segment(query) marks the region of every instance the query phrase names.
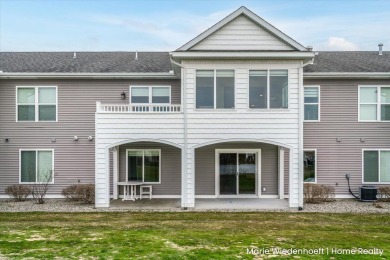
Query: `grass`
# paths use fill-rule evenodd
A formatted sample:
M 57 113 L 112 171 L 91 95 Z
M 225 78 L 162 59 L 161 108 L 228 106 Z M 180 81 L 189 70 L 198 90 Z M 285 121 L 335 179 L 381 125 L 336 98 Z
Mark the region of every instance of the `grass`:
M 246 251 L 247 247 L 270 248 L 274 247 L 285 248 L 338 248 L 342 249 L 361 248 L 378 248 L 384 250 L 382 257 L 367 255 L 300 255 L 300 259 L 328 259 L 332 256 L 336 259 L 390 259 L 390 216 L 385 214 L 331 214 L 309 213 L 219 213 L 208 212 L 164 213 L 119 213 L 0 213 L 0 259 L 7 258 L 15 259 L 32 258 L 122 259 L 252 259 L 260 256 L 249 255 Z M 280 255 L 275 258 L 293 258 L 292 255 Z

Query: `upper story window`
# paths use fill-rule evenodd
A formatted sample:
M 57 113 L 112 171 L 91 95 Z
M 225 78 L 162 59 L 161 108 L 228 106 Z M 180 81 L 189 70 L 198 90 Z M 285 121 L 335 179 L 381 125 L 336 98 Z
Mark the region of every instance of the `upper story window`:
M 270 109 L 288 108 L 288 70 L 250 70 L 249 73 L 249 108 L 254 109 L 264 108 L 267 109 L 272 108 Z
M 196 70 L 196 108 L 201 109 L 235 109 L 235 83 L 234 70 Z
M 360 86 L 359 89 L 359 121 L 390 121 L 390 87 L 370 86 Z
M 170 86 L 132 86 L 131 89 L 131 103 L 138 104 L 169 104 L 171 99 L 171 93 Z
M 319 107 L 320 105 L 320 90 L 319 86 L 306 86 L 308 87 L 304 87 L 304 120 L 307 121 L 319 121 L 320 119 L 319 113 L 320 109 Z
M 57 121 L 57 87 L 48 87 L 17 87 L 17 121 Z

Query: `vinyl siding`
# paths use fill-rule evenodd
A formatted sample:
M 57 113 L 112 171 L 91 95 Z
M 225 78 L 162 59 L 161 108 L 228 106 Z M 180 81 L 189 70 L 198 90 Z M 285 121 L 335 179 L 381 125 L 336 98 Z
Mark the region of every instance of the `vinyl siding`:
M 96 101 L 115 103 L 128 103 L 129 89 L 130 84 L 145 85 L 160 85 L 164 84 L 172 85 L 172 103 L 180 104 L 180 80 L 174 80 L 44 80 L 0 80 L 0 87 L 0 195 L 4 193 L 5 188 L 10 185 L 19 183 L 19 149 L 40 149 L 45 148 L 54 149 L 55 157 L 55 182 L 50 186 L 48 194 L 60 194 L 62 189 L 68 185 L 80 183 L 95 183 L 95 139 L 91 142 L 87 140 L 88 136 L 95 136 L 95 119 Z M 15 98 L 16 86 L 39 86 L 42 85 L 51 85 L 58 86 L 58 122 L 43 123 L 39 122 L 16 122 L 16 102 Z M 127 100 L 120 100 L 121 92 L 126 92 Z M 72 138 L 75 134 L 80 138 L 76 143 Z M 10 138 L 9 144 L 4 142 L 4 138 Z M 56 141 L 52 142 L 53 137 Z
M 299 127 L 299 97 L 298 93 L 299 85 L 299 62 L 293 61 L 241 61 L 213 61 L 212 63 L 205 61 L 186 61 L 184 64 L 185 68 L 185 85 L 187 93 L 186 99 L 187 107 L 188 144 L 190 148 L 195 147 L 195 148 L 212 143 L 220 143 L 230 141 L 250 141 L 257 140 L 258 142 L 279 144 L 290 149 L 293 157 L 292 165 L 291 180 L 293 183 L 293 190 L 290 190 L 291 201 L 289 206 L 294 207 L 298 206 L 299 182 L 298 166 Z M 288 69 L 289 75 L 289 109 L 252 110 L 248 108 L 249 70 L 257 70 L 268 69 Z M 196 70 L 204 70 L 207 69 L 231 69 L 235 70 L 235 98 L 236 102 L 235 109 L 196 109 Z M 188 174 L 187 179 L 190 184 L 194 182 L 195 177 L 191 175 L 192 169 L 192 165 L 189 163 L 187 169 Z M 189 152 L 187 161 L 192 162 L 192 156 Z
M 304 149 L 317 149 L 317 183 L 322 184 L 330 185 L 335 187 L 337 195 L 348 195 L 348 188 L 345 174 L 349 173 L 351 177 L 350 181 L 352 190 L 358 194 L 358 187 L 362 185 L 362 149 L 390 149 L 390 122 L 358 122 L 358 85 L 373 85 L 390 84 L 390 80 L 305 80 L 304 85 L 320 85 L 321 118 L 321 122 L 304 122 Z M 341 142 L 337 142 L 335 138 L 341 138 Z M 365 143 L 359 140 L 364 137 Z
M 262 195 L 278 195 L 278 147 L 274 145 L 259 143 L 232 142 L 230 143 L 226 143 L 207 146 L 195 150 L 195 195 L 215 195 L 215 149 L 261 149 L 261 162 L 257 162 L 261 164 L 261 186 L 266 188 L 265 192 L 261 192 Z
M 261 27 L 245 16 L 241 15 L 224 26 L 190 49 L 193 50 L 244 50 L 281 50 L 285 51 L 294 49 L 272 34 L 265 29 Z
M 150 142 L 137 142 L 133 143 L 119 146 L 119 181 L 126 181 L 127 174 L 126 171 L 126 163 L 127 159 L 126 154 L 126 149 L 161 149 L 161 184 L 149 184 L 153 186 L 153 195 L 181 195 L 181 149 L 168 145 Z M 120 189 L 121 194 L 124 192 Z

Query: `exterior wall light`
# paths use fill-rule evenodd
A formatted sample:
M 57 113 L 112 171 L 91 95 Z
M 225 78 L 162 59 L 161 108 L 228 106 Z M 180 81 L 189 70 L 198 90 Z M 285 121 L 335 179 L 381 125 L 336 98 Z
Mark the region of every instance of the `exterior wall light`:
M 73 139 L 74 141 L 78 141 L 78 136 L 74 136 Z
M 121 94 L 121 99 L 125 99 L 126 98 L 126 94 L 127 93 L 123 92 Z
M 88 140 L 91 141 L 93 140 L 93 137 L 92 136 L 88 136 Z

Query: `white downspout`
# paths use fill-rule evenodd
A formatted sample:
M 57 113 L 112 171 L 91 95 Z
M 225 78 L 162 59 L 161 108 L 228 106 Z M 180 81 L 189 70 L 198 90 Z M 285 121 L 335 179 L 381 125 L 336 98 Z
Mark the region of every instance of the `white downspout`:
M 303 77 L 303 68 L 309 64 L 313 64 L 314 60 L 314 58 L 311 59 L 311 60 L 305 63 L 304 64 L 302 60 L 300 67 L 299 65 L 299 157 L 298 155 L 299 163 L 299 172 L 298 170 L 299 175 L 299 179 L 298 183 L 299 185 L 298 206 L 300 209 L 303 208 L 303 153 L 303 131 L 304 109 L 304 98 Z M 290 191 L 290 197 L 291 195 L 291 191 Z
M 187 128 L 187 106 L 185 98 L 186 96 L 186 88 L 184 84 L 185 80 L 185 74 L 184 72 L 185 66 L 173 60 L 171 54 L 170 55 L 170 59 L 171 63 L 176 65 L 180 67 L 181 69 L 181 103 L 183 108 L 183 112 L 184 136 L 184 142 L 182 154 L 183 159 L 182 160 L 182 181 L 181 179 L 182 184 L 181 189 L 182 189 L 181 194 L 182 192 L 181 206 L 184 208 L 188 207 L 187 206 L 187 194 L 186 190 L 187 182 L 187 152 L 188 147 Z M 183 175 L 184 172 L 184 177 Z

